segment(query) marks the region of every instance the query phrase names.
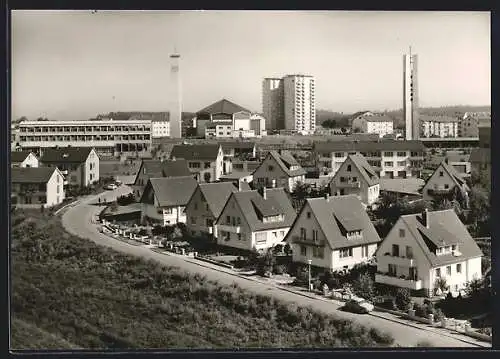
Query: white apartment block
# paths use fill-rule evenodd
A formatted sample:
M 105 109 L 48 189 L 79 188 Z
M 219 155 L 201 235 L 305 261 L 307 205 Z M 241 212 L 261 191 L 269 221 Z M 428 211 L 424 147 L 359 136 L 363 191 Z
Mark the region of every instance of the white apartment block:
M 385 115 L 381 114 L 376 114 L 371 112 L 367 112 L 353 119 L 352 124 L 353 133 L 356 129 L 362 133 L 369 133 L 378 134 L 380 138 L 384 137 L 385 135 L 394 134 L 394 129 L 393 120 L 389 117 Z
M 442 138 L 449 137 L 458 137 L 458 119 L 453 117 L 445 116 L 428 116 L 420 115 L 420 121 L 422 125 L 423 137 L 438 137 Z
M 313 149 L 320 173 L 325 175 L 334 176 L 347 158 L 348 155 L 361 154 L 373 168 L 379 178 L 419 178 L 423 167 L 424 153 L 424 146 L 421 141 L 415 140 L 405 141 L 391 140 L 369 141 L 360 141 L 354 142 L 341 140 L 332 142 L 316 142 Z
M 288 75 L 283 78 L 284 84 L 284 105 L 285 129 L 307 134 L 315 132 L 316 128 L 315 88 L 315 81 L 314 77 L 305 75 Z
M 152 137 L 155 138 L 169 137 L 170 135 L 170 122 L 165 120 L 159 121 L 152 120 Z
M 263 81 L 263 113 L 268 122 L 266 127 L 269 129 L 284 129 L 285 124 L 284 117 L 284 92 L 283 79 L 279 78 L 265 78 Z
M 66 147 L 70 146 L 75 147 L 93 147 L 99 155 L 110 156 L 124 154 L 129 154 L 134 155 L 136 151 L 140 154 L 149 151 L 151 147 L 152 131 L 152 120 L 123 120 L 119 121 L 110 119 L 105 120 L 63 121 L 24 121 L 19 124 L 19 143 L 21 148 L 35 151 L 37 153 L 40 148 L 55 147 Z

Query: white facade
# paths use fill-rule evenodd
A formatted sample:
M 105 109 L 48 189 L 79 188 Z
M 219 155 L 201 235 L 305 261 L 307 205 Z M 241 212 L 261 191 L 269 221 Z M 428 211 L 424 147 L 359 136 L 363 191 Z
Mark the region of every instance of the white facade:
M 405 136 L 406 140 L 419 139 L 420 135 L 420 128 L 418 108 L 418 77 L 417 55 L 412 55 L 411 50 L 409 55 L 403 55 L 403 113 L 405 121 Z
M 168 121 L 152 121 L 152 137 L 154 138 L 169 137 L 170 135 L 170 122 Z
M 458 120 L 445 119 L 441 119 L 437 117 L 433 119 L 427 118 L 422 121 L 422 128 L 424 137 L 438 137 L 442 138 L 449 137 L 458 137 Z
M 356 129 L 363 133 L 374 133 L 378 134 L 380 138 L 384 137 L 385 135 L 394 134 L 394 128 L 392 119 L 388 118 L 386 120 L 380 115 L 375 114 L 371 112 L 368 112 L 364 114 L 357 117 L 352 121 L 352 125 L 353 131 Z
M 284 107 L 285 129 L 297 131 L 303 133 L 314 133 L 316 129 L 315 85 L 315 80 L 313 76 L 299 75 L 288 75 L 284 77 Z
M 143 203 L 141 204 L 142 208 L 141 211 L 143 216 L 153 220 L 160 223 L 164 226 L 169 225 L 173 225 L 179 223 L 186 223 L 186 215 L 184 206 L 172 206 L 160 207 L 155 196 L 155 201 L 154 205 Z
M 50 179 L 47 183 L 47 201 L 45 205 L 49 207 L 59 204 L 63 202 L 65 198 L 65 192 L 63 182 L 64 182 L 64 178 L 60 171 L 56 169 Z
M 151 149 L 152 127 L 152 120 L 128 120 L 118 121 L 110 119 L 106 120 L 64 121 L 24 121 L 19 124 L 19 140 L 20 146 L 24 149 L 35 149 L 59 146 L 64 147 L 70 146 L 75 147 L 94 147 L 98 153 L 105 155 L 113 155 L 119 153 L 131 153 L 136 151 L 141 152 L 147 151 Z
M 263 105 L 263 111 L 264 117 L 267 121 L 266 128 L 274 130 L 277 129 L 284 129 L 284 96 L 283 79 L 279 78 L 265 78 L 263 81 L 263 93 L 262 97 Z
M 29 153 L 28 155 L 21 163 L 17 164 L 12 163 L 12 167 L 30 167 L 34 168 L 39 167 L 39 161 L 37 157 L 32 153 Z
M 170 85 L 171 89 L 170 98 L 170 112 L 170 136 L 173 138 L 181 138 L 182 132 L 182 91 L 181 87 L 180 64 L 180 55 L 176 54 L 172 54 L 170 57 L 171 64 L 170 73 Z

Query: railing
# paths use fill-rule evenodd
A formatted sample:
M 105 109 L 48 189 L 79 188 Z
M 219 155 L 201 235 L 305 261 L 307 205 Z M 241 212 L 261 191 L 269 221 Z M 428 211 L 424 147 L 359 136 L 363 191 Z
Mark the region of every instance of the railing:
M 315 246 L 322 247 L 326 245 L 326 244 L 325 240 L 317 240 L 315 241 L 311 238 L 307 238 L 295 235 L 296 236 L 292 236 L 292 239 L 293 243 L 310 245 Z
M 422 281 L 419 279 L 415 280 L 397 277 L 386 274 L 376 273 L 375 278 L 375 282 L 380 283 L 386 284 L 394 286 L 406 288 L 414 290 L 418 290 L 422 289 Z
M 413 257 L 395 256 L 391 256 L 390 254 L 386 254 L 387 257 L 388 255 L 391 259 L 390 260 L 391 264 L 393 264 L 408 267 L 415 267 L 416 265 L 416 263 Z
M 219 224 L 217 227 L 218 232 L 223 231 L 235 233 L 241 233 L 241 228 L 240 226 L 226 225 Z

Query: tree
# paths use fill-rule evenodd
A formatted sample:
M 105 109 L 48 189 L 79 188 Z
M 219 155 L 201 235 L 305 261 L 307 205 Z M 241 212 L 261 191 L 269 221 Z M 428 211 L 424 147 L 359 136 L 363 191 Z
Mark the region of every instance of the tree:
M 411 298 L 409 289 L 405 288 L 399 288 L 396 293 L 395 300 L 395 302 L 398 308 L 405 311 L 409 308 L 411 302 Z
M 469 201 L 470 209 L 469 218 L 475 227 L 477 227 L 479 223 L 483 223 L 489 221 L 491 208 L 490 204 L 491 196 L 488 195 L 487 191 L 479 186 L 477 185 L 472 187 L 470 192 Z
M 368 300 L 372 300 L 375 294 L 374 282 L 371 276 L 367 273 L 362 273 L 353 283 L 353 288 L 355 293 L 359 296 Z
M 268 252 L 258 258 L 257 267 L 257 274 L 262 276 L 266 276 L 270 273 L 271 273 L 276 262 L 275 258 L 272 253 L 272 251 L 268 251 Z

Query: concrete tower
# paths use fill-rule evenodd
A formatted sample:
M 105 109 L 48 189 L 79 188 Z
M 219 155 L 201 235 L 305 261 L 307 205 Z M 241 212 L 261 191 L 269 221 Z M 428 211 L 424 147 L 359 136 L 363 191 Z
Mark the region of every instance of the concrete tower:
M 412 55 L 410 46 L 410 53 L 403 55 L 403 111 L 405 122 L 405 140 L 419 139 L 420 135 L 420 127 L 418 103 L 418 87 L 417 56 L 416 54 Z
M 283 78 L 284 84 L 284 107 L 285 129 L 290 130 L 307 133 L 314 133 L 316 126 L 315 89 L 315 80 L 313 76 L 305 75 L 288 75 Z
M 263 81 L 263 91 L 262 95 L 263 105 L 263 111 L 264 117 L 267 121 L 266 126 L 267 129 L 285 129 L 284 112 L 284 94 L 283 79 L 279 78 L 265 78 Z
M 180 64 L 180 55 L 175 53 L 170 56 L 171 67 L 170 70 L 170 84 L 171 92 L 169 110 L 170 116 L 169 120 L 170 124 L 170 138 L 181 138 L 182 111 L 182 107 L 181 84 L 179 62 Z

